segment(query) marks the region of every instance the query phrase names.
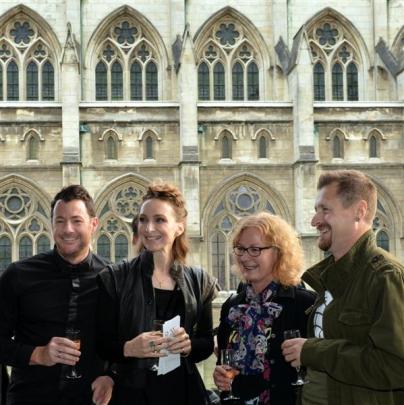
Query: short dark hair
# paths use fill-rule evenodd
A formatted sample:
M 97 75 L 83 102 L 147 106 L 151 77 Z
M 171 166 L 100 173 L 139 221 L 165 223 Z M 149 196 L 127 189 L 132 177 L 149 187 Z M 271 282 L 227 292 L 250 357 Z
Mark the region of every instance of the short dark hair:
M 83 201 L 86 207 L 88 213 L 90 217 L 95 217 L 96 215 L 94 202 L 92 198 L 88 192 L 83 186 L 79 185 L 69 185 L 69 186 L 62 188 L 55 196 L 51 203 L 51 220 L 53 217 L 54 209 L 57 202 L 61 200 L 65 202 L 69 202 L 73 200 L 79 200 Z
M 328 185 L 335 183 L 337 186 L 337 194 L 345 208 L 349 207 L 360 200 L 366 201 L 368 208 L 367 213 L 365 217 L 368 223 L 372 223 L 377 207 L 377 189 L 375 185 L 369 177 L 363 173 L 357 170 L 337 170 L 326 172 L 320 175 L 318 182 L 317 189 L 319 190 Z

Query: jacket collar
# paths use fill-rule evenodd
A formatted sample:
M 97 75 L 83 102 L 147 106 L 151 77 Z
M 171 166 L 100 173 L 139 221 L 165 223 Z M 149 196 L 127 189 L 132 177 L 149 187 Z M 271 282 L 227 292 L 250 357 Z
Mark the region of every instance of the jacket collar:
M 346 287 L 354 277 L 361 267 L 361 264 L 366 264 L 370 260 L 375 243 L 373 231 L 369 230 L 363 234 L 345 255 L 336 261 L 332 255 L 307 270 L 307 272 L 303 275 L 303 279 L 313 288 L 318 291 L 329 290 L 333 296 L 340 296 L 344 292 Z
M 85 259 L 81 262 L 77 264 L 73 264 L 65 260 L 58 252 L 56 246 L 54 246 L 53 253 L 56 264 L 56 269 L 63 272 L 76 273 L 89 272 L 92 268 L 93 255 L 91 250 Z

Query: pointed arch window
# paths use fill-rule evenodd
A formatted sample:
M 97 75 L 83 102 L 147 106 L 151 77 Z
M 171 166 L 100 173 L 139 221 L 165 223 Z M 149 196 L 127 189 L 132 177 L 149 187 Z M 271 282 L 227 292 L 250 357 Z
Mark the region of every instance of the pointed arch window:
M 258 157 L 262 159 L 264 159 L 268 158 L 268 151 L 267 138 L 263 135 L 261 135 L 259 139 L 259 153 Z
M 232 159 L 232 142 L 229 136 L 230 135 L 223 135 L 222 140 L 222 154 L 221 158 L 224 159 Z
M 211 248 L 212 270 L 213 276 L 217 279 L 221 288 L 226 288 L 226 258 L 225 253 L 226 251 L 225 247 L 226 243 L 226 239 L 221 232 L 216 232 L 213 236 L 211 240 Z
M 214 67 L 214 100 L 224 100 L 225 98 L 225 72 L 222 63 L 218 62 Z
M 155 63 L 151 61 L 147 64 L 146 69 L 146 100 L 158 100 L 158 86 L 157 67 Z
M 145 159 L 154 159 L 154 141 L 152 136 L 148 135 L 146 138 L 145 143 Z
M 32 239 L 27 236 L 25 236 L 20 239 L 19 248 L 19 259 L 21 260 L 29 257 L 32 256 L 33 252 L 33 248 Z
M 142 69 L 140 63 L 136 61 L 136 62 L 132 63 L 131 68 L 131 100 L 142 100 Z
M 358 70 L 355 64 L 353 62 L 348 65 L 347 70 L 347 89 L 348 93 L 347 96 L 349 101 L 357 101 L 358 99 Z
M 0 239 L 0 271 L 6 269 L 9 264 L 11 264 L 12 260 L 11 241 L 7 236 L 1 236 Z
M 111 247 L 109 238 L 106 235 L 102 235 L 98 238 L 97 243 L 97 253 L 104 258 L 108 260 L 111 260 Z
M 378 247 L 382 248 L 388 252 L 390 251 L 390 240 L 388 234 L 383 230 L 381 230 L 377 233 L 376 238 L 376 242 Z
M 121 261 L 124 259 L 128 258 L 128 240 L 126 236 L 121 234 L 115 238 L 115 257 L 114 261 L 117 262 Z
M 254 62 L 252 62 L 248 65 L 247 70 L 247 82 L 248 100 L 259 100 L 259 72 L 257 64 Z
M 117 160 L 117 145 L 116 141 L 113 136 L 109 136 L 107 139 L 106 144 L 106 159 L 111 160 Z
M 37 252 L 38 254 L 41 253 L 48 251 L 50 248 L 50 242 L 49 238 L 45 235 L 42 235 L 38 238 L 37 243 Z
M 123 98 L 123 74 L 122 67 L 120 63 L 116 61 L 116 62 L 113 63 L 111 70 L 111 99 L 114 100 L 122 100 Z
M 337 63 L 333 65 L 332 72 L 332 88 L 333 100 L 338 101 L 344 100 L 343 96 L 344 92 L 343 85 L 343 76 L 341 64 Z
M 314 95 L 314 100 L 319 101 L 324 101 L 325 99 L 325 84 L 324 69 L 323 65 L 319 62 L 317 62 L 314 66 L 313 73 Z
M 343 145 L 341 139 L 338 135 L 337 135 L 333 137 L 332 148 L 333 146 L 333 158 L 343 158 Z
M 96 100 L 107 100 L 108 98 L 107 74 L 107 69 L 106 65 L 102 62 L 101 61 L 97 64 L 96 69 Z
M 372 158 L 378 158 L 379 156 L 379 143 L 377 138 L 375 135 L 371 135 L 369 138 L 369 157 Z
M 19 72 L 17 64 L 13 61 L 12 61 L 8 64 L 7 69 L 7 99 L 10 101 L 15 101 L 19 100 Z
M 33 135 L 29 138 L 28 143 L 28 147 L 27 160 L 38 160 L 39 156 L 39 141 L 37 137 L 38 136 Z
M 55 86 L 54 79 L 54 69 L 52 64 L 48 61 L 43 65 L 42 72 L 42 99 L 45 101 L 50 101 L 54 100 L 55 96 L 54 91 Z
M 232 74 L 233 98 L 233 100 L 244 100 L 244 72 L 241 63 L 238 62 L 234 64 Z
M 209 100 L 210 96 L 209 75 L 209 69 L 206 63 L 204 62 L 203 62 L 199 65 L 198 70 L 198 95 L 200 100 Z
M 38 67 L 36 63 L 34 62 L 30 62 L 27 67 L 26 72 L 26 84 L 27 100 L 32 101 L 38 100 L 39 95 L 38 94 Z

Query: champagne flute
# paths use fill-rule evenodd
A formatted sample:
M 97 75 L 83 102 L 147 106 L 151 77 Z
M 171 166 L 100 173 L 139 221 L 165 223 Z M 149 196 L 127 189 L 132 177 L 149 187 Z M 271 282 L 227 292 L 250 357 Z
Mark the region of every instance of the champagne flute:
M 302 367 L 299 366 L 295 367 L 295 368 L 297 372 L 297 377 L 296 381 L 295 381 L 290 384 L 296 386 L 301 386 L 308 383 L 310 381 L 305 380 L 301 372 L 301 368 Z M 284 340 L 292 339 L 301 337 L 300 332 L 298 329 L 292 329 L 288 330 L 284 330 Z
M 151 329 L 155 332 L 156 336 L 161 337 L 163 336 L 163 328 L 164 320 L 156 319 L 153 322 L 153 329 Z M 158 370 L 158 368 L 159 358 L 154 358 L 153 357 L 152 362 L 151 370 L 157 372 Z
M 76 343 L 76 346 L 77 350 L 80 350 L 81 343 L 80 338 L 80 330 L 71 328 L 66 330 L 66 337 Z M 70 379 L 80 379 L 82 376 L 76 366 L 76 365 L 69 367 L 69 370 L 65 376 L 65 378 Z
M 229 393 L 224 399 L 223 397 L 223 401 L 231 400 L 235 400 L 240 399 L 232 394 L 232 383 L 235 376 L 239 374 L 239 369 L 238 371 L 236 367 L 237 365 L 235 358 L 235 353 L 233 349 L 225 349 L 221 351 L 222 355 L 222 365 L 223 367 L 226 371 L 226 376 L 231 380 Z

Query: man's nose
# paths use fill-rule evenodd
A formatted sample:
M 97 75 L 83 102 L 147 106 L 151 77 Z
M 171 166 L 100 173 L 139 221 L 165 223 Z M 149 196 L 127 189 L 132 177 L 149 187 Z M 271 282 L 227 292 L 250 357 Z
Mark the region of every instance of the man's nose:
M 312 218 L 311 223 L 312 226 L 315 227 L 316 227 L 319 221 L 318 217 L 318 213 L 316 212 Z

